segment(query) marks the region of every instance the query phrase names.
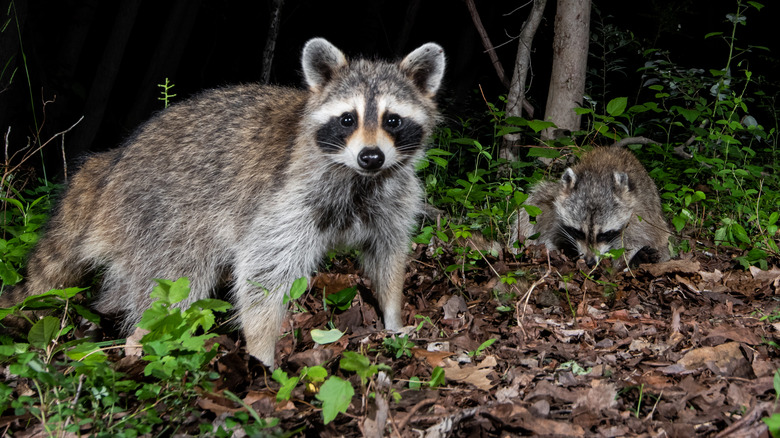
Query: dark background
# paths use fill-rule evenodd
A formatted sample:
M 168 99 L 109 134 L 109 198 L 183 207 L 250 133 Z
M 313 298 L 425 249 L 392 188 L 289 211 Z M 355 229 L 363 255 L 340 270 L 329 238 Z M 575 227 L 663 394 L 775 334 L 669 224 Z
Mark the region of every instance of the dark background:
M 0 87 L 0 126 L 4 135 L 10 125 L 9 149 L 21 147 L 40 125 L 42 140 L 71 126 L 82 114 L 86 118 L 66 136 L 65 147 L 68 158 L 116 146 L 140 123 L 161 108 L 158 85 L 168 77 L 174 84 L 175 102 L 206 88 L 259 80 L 262 70 L 262 55 L 270 19 L 272 1 L 240 2 L 219 0 L 123 1 L 87 0 L 73 1 L 0 0 L 0 17 L 11 20 L 0 35 L 0 70 L 8 62 Z M 301 82 L 299 60 L 300 47 L 311 37 L 324 36 L 349 55 L 400 58 L 424 42 L 435 41 L 443 45 L 449 62 L 441 98 L 444 111 L 450 118 L 470 116 L 486 110 L 478 86 L 493 104 L 508 90 L 501 85 L 478 36 L 465 3 L 459 0 L 331 1 L 289 0 L 285 1 L 270 83 L 298 86 Z M 652 0 L 643 2 L 594 0 L 593 19 L 633 32 L 644 48 L 654 47 L 669 50 L 673 61 L 687 67 L 723 68 L 729 52 L 720 38 L 703 38 L 707 32 L 732 31 L 725 14 L 736 12 L 736 0 Z M 510 79 L 518 43 L 510 38 L 518 35 L 530 9 L 528 0 L 512 1 L 476 0 L 478 10 Z M 747 26 L 740 26 L 739 45 L 767 45 L 773 51 L 750 53 L 750 69 L 777 82 L 777 6 L 768 1 L 761 13 L 749 9 Z M 555 0 L 548 0 L 545 16 L 534 41 L 533 76 L 529 98 L 536 110 L 535 118 L 543 118 L 551 59 Z M 629 75 L 614 82 L 610 94 L 635 96 L 642 83 L 635 71 L 644 62 L 636 46 L 619 55 L 626 57 Z M 59 144 L 46 150 L 47 166 L 61 167 L 62 155 Z M 9 86 L 7 75 L 14 66 L 19 70 Z M 21 52 L 27 57 L 27 71 L 22 63 Z M 49 101 L 44 114 L 42 101 Z

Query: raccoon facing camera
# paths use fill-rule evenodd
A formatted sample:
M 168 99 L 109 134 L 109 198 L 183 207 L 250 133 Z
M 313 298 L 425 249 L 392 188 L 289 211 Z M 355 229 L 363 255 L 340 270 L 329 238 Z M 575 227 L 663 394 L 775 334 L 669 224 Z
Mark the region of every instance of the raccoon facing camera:
M 622 255 L 613 261 L 614 267 L 621 268 L 638 263 L 667 261 L 670 257 L 668 239 L 671 233 L 663 214 L 657 188 L 645 169 L 632 153 L 618 146 L 596 148 L 584 154 L 578 164 L 565 170 L 559 181 L 544 181 L 533 187 L 525 204 L 541 208 L 541 214 L 535 217 L 535 225 L 524 208 L 518 209 L 511 228 L 511 242 L 538 234 L 536 243 L 544 244 L 548 250 L 558 250 L 573 258 L 582 258 L 589 267 L 593 267 L 611 250 L 624 248 Z

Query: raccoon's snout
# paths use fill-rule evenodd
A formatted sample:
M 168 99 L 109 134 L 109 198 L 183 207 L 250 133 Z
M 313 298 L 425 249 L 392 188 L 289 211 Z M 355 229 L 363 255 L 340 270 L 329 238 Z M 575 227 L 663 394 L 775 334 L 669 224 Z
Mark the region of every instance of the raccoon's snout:
M 381 149 L 374 147 L 367 147 L 362 149 L 358 155 L 358 164 L 362 169 L 374 171 L 381 168 L 385 161 L 385 156 Z

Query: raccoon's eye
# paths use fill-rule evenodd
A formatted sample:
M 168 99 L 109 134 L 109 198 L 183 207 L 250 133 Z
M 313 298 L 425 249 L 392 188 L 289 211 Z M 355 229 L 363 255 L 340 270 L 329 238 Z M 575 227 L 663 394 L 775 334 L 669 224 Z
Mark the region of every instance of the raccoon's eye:
M 344 127 L 350 127 L 354 126 L 356 122 L 355 119 L 354 115 L 350 113 L 343 113 L 339 118 L 339 123 Z
M 402 121 L 401 117 L 395 114 L 389 114 L 385 116 L 384 121 L 384 126 L 391 129 L 395 129 L 399 128 L 402 124 Z
M 573 239 L 577 241 L 582 241 L 586 240 L 586 238 L 585 233 L 578 229 L 568 226 L 563 226 L 563 232 L 569 236 Z
M 597 242 L 600 243 L 607 243 L 611 242 L 620 236 L 621 232 L 621 230 L 613 230 L 611 231 L 603 232 L 598 234 L 597 237 Z

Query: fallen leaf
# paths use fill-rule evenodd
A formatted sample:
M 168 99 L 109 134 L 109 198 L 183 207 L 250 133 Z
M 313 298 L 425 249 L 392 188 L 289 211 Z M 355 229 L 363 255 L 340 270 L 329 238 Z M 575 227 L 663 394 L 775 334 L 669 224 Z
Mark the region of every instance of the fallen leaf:
M 747 365 L 747 362 L 740 348 L 740 344 L 736 342 L 730 342 L 713 347 L 703 347 L 692 350 L 686 353 L 677 363 L 688 370 L 693 370 L 701 368 L 709 364 L 713 364 L 716 368 L 714 371 L 721 375 L 728 376 L 732 376 L 740 365 Z
M 453 353 L 445 351 L 429 351 L 425 349 L 417 348 L 412 348 L 411 350 L 414 357 L 416 358 L 425 360 L 430 366 L 434 367 L 438 366 L 442 366 L 443 362 L 442 361 L 446 358 L 453 355 Z

